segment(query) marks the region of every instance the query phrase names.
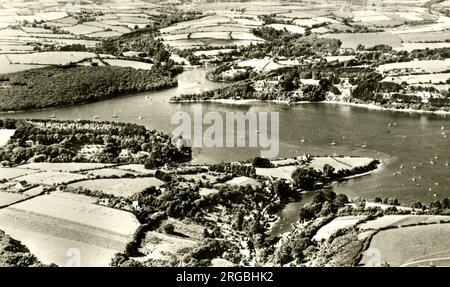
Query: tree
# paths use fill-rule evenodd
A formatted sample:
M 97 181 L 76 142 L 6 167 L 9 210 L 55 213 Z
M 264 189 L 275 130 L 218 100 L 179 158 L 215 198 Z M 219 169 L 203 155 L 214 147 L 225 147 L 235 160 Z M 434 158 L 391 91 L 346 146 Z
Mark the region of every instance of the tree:
M 174 234 L 175 230 L 175 228 L 173 224 L 169 223 L 165 225 L 164 225 L 162 229 L 163 229 L 164 233 L 169 234 Z
M 325 164 L 323 167 L 323 173 L 324 177 L 325 177 L 329 179 L 330 179 L 334 178 L 335 174 L 334 171 L 335 173 L 335 168 L 332 166 L 328 164 Z
M 233 220 L 232 227 L 236 229 L 237 230 L 241 231 L 243 226 L 244 219 L 244 215 L 242 211 L 238 211 L 235 215 Z
M 301 167 L 297 169 L 296 169 L 292 175 L 293 182 L 295 187 L 305 190 L 311 190 L 313 189 L 316 182 L 322 178 L 322 173 L 317 171 L 316 170 L 312 168 L 307 168 Z
M 337 207 L 342 207 L 349 203 L 348 197 L 346 195 L 342 194 L 338 194 L 336 197 L 334 202 Z
M 275 180 L 273 183 L 273 191 L 281 197 L 288 197 L 292 195 L 292 192 L 288 182 L 284 180 L 278 179 L 280 180 Z
M 314 218 L 315 216 L 315 215 L 312 204 L 311 203 L 307 203 L 302 207 L 300 208 L 299 213 L 299 218 L 300 222 L 303 222 L 308 221 Z
M 270 160 L 266 158 L 256 157 L 254 157 L 252 165 L 255 167 L 264 168 L 268 168 L 272 167 L 272 164 Z
M 411 205 L 411 208 L 418 209 L 422 209 L 423 206 L 421 202 L 419 201 L 415 201 L 417 202 L 413 202 Z

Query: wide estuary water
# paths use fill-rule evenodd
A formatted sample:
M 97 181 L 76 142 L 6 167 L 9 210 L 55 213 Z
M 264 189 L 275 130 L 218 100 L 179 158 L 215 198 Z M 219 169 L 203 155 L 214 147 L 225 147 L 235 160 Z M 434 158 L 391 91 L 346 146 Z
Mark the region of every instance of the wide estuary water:
M 376 197 L 395 197 L 407 205 L 416 200 L 427 202 L 432 200 L 450 196 L 450 167 L 446 164 L 450 159 L 450 146 L 445 133 L 450 134 L 450 116 L 427 114 L 382 111 L 350 106 L 324 103 L 290 105 L 278 103 L 252 102 L 254 103 L 236 105 L 213 103 L 202 104 L 203 114 L 209 111 L 228 112 L 269 111 L 280 112 L 280 150 L 279 157 L 291 157 L 308 153 L 314 155 L 340 154 L 368 156 L 380 159 L 383 163 L 381 168 L 373 174 L 334 184 L 332 188 L 337 192 L 346 194 L 350 197 L 360 196 L 370 200 Z M 171 116 L 179 110 L 193 114 L 193 104 L 172 104 L 168 102 L 171 97 L 183 93 L 199 92 L 220 87 L 225 84 L 208 82 L 205 78 L 205 69 L 190 69 L 179 76 L 179 87 L 162 91 L 130 95 L 85 105 L 19 113 L 0 114 L 0 117 L 29 118 L 49 118 L 52 114 L 58 119 L 70 120 L 81 119 L 92 120 L 95 115 L 101 120 L 111 120 L 136 123 L 170 133 L 177 127 L 171 124 Z M 193 154 L 195 163 L 207 163 L 242 160 L 260 155 L 260 151 L 255 148 L 196 148 Z M 112 119 L 113 114 L 119 115 L 117 119 Z M 360 147 L 366 143 L 368 148 Z M 337 145 L 330 145 L 333 140 Z

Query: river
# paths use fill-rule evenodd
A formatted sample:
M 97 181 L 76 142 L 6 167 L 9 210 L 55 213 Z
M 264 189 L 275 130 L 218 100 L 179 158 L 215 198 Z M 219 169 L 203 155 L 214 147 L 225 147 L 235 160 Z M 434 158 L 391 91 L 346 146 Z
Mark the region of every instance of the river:
M 370 200 L 377 196 L 398 198 L 402 203 L 409 205 L 413 201 L 428 202 L 450 196 L 450 168 L 445 164 L 449 159 L 449 143 L 442 133 L 450 130 L 450 120 L 443 115 L 381 111 L 343 105 L 318 103 L 291 105 L 276 103 L 255 102 L 250 104 L 236 105 L 213 103 L 203 103 L 203 112 L 217 111 L 222 114 L 226 112 L 271 111 L 280 112 L 280 150 L 279 157 L 291 157 L 306 153 L 324 155 L 332 153 L 375 157 L 382 160 L 383 164 L 379 170 L 371 175 L 333 184 L 332 188 L 339 193 L 343 193 L 351 197 L 360 196 Z M 178 76 L 179 87 L 161 91 L 125 96 L 90 104 L 44 110 L 6 114 L 0 114 L 0 117 L 29 118 L 48 118 L 54 114 L 57 119 L 91 119 L 95 116 L 99 116 L 101 120 L 111 120 L 136 123 L 170 133 L 177 126 L 171 125 L 171 118 L 174 113 L 182 111 L 192 114 L 193 104 L 174 104 L 167 102 L 171 97 L 183 93 L 199 92 L 224 86 L 224 83 L 213 83 L 205 79 L 205 69 L 190 69 Z M 256 148 L 195 148 L 193 154 L 195 163 L 207 163 L 242 160 L 258 156 L 261 152 Z M 118 114 L 117 120 L 110 117 L 114 114 Z M 367 142 L 367 149 L 360 147 Z M 329 144 L 334 140 L 337 144 L 333 146 Z

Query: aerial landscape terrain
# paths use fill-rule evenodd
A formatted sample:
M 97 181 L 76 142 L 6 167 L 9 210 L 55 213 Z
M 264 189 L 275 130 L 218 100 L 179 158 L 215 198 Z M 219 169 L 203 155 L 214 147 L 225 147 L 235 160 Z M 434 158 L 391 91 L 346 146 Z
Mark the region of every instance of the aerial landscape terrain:
M 450 143 L 450 0 L 268 0 L 264 1 L 190 0 L 0 0 L 0 267 L 230 267 L 234 266 L 269 267 L 393 267 L 450 266 Z M 175 129 L 175 119 L 189 119 L 188 129 Z M 276 156 L 264 157 L 262 151 L 270 145 Z

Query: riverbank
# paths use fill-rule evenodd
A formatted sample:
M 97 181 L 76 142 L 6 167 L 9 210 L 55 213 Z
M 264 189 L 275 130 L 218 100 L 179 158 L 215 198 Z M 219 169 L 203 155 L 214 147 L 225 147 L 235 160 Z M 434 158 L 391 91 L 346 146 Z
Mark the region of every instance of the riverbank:
M 436 110 L 438 111 L 423 110 L 419 110 L 408 108 L 409 109 L 392 108 L 388 108 L 384 107 L 371 103 L 354 103 L 350 102 L 330 101 L 325 100 L 325 101 L 314 102 L 308 101 L 303 101 L 293 102 L 285 100 L 270 100 L 248 99 L 208 99 L 204 100 L 200 99 L 198 100 L 169 100 L 168 103 L 191 103 L 189 104 L 198 103 L 214 103 L 234 105 L 248 105 L 252 103 L 259 102 L 276 103 L 280 104 L 293 105 L 310 104 L 314 103 L 342 105 L 364 108 L 371 110 L 386 111 L 396 112 L 413 113 L 435 114 L 440 115 L 450 115 L 450 111 Z

